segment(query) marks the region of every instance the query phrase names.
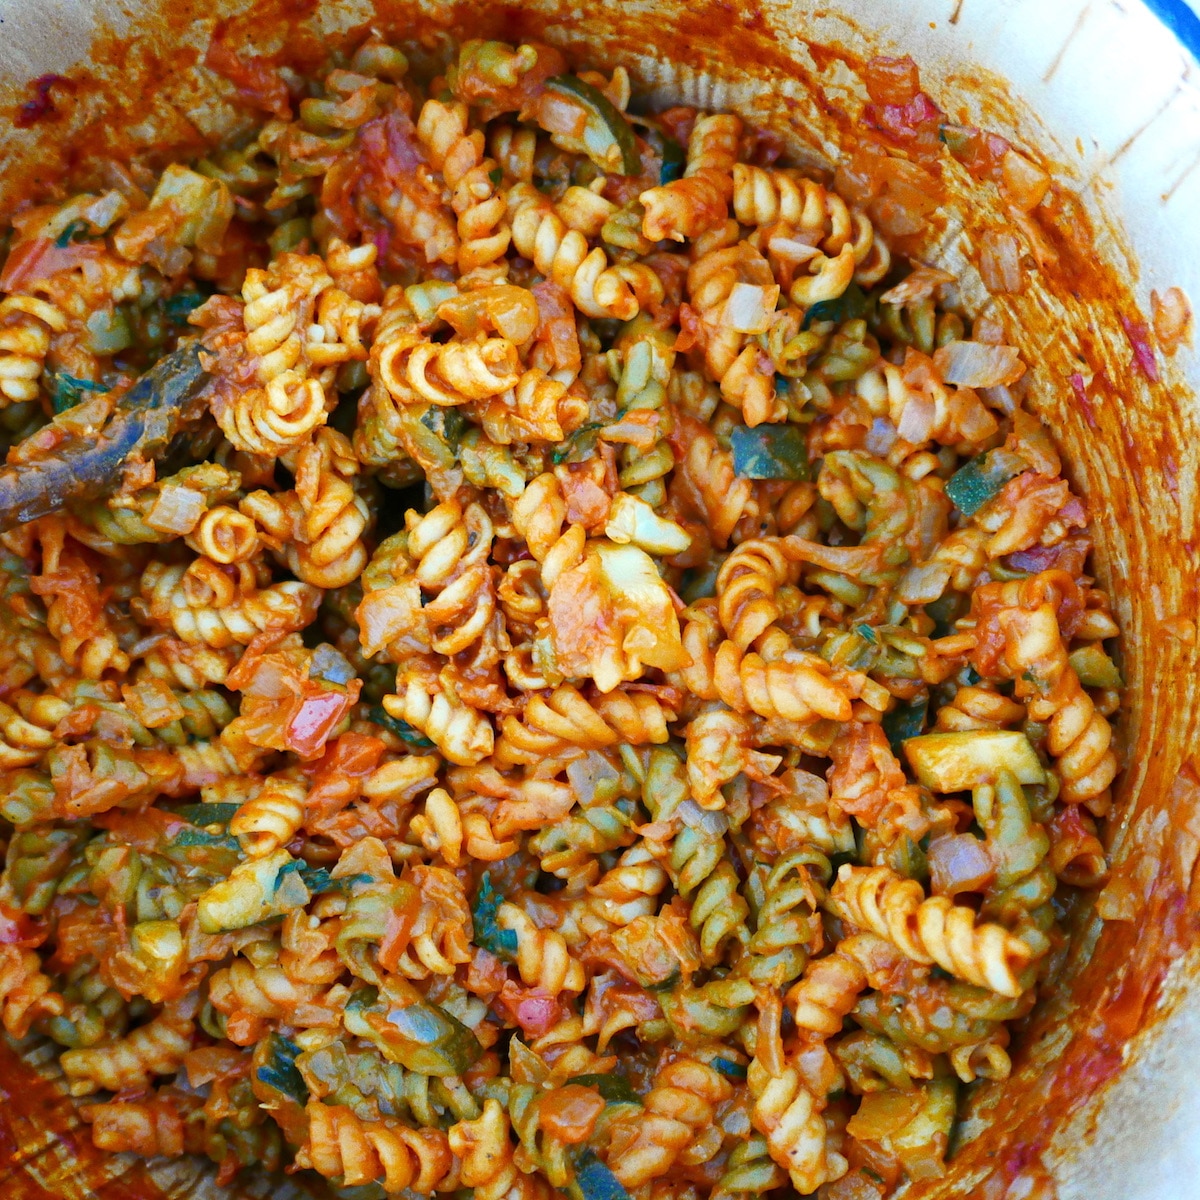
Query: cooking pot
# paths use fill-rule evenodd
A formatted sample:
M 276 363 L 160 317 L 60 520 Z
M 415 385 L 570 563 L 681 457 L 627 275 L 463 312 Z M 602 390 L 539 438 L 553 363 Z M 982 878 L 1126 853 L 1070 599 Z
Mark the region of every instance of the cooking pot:
M 865 96 L 858 69 L 872 53 L 911 53 L 927 90 L 951 119 L 997 131 L 1047 162 L 1072 206 L 1072 230 L 1020 294 L 988 298 L 973 262 L 980 235 L 1007 222 L 996 191 L 953 179 L 945 217 L 923 256 L 958 273 L 967 310 L 989 306 L 1032 367 L 1032 405 L 1055 430 L 1092 515 L 1098 573 L 1121 624 L 1127 696 L 1118 731 L 1125 765 L 1107 835 L 1114 869 L 1110 883 L 1078 911 L 1066 977 L 1033 1015 L 1007 1084 L 979 1086 L 968 1101 L 947 1175 L 911 1185 L 909 1196 L 1186 1199 L 1200 1196 L 1200 1075 L 1200 880 L 1193 874 L 1200 845 L 1200 400 L 1200 362 L 1188 347 L 1171 357 L 1145 343 L 1152 294 L 1176 285 L 1200 301 L 1200 98 L 1195 63 L 1168 29 L 1137 0 L 838 0 L 625 0 L 423 3 L 418 0 L 263 0 L 246 19 L 247 0 L 0 1 L 0 211 L 102 153 L 127 156 L 155 146 L 154 161 L 191 157 L 245 119 L 200 61 L 219 19 L 233 18 L 223 37 L 313 67 L 330 44 L 369 23 L 402 40 L 445 29 L 466 36 L 538 36 L 599 67 L 624 63 L 651 97 L 731 110 L 781 131 L 800 161 L 833 160 L 851 133 Z M 230 1190 L 216 1187 L 206 1163 L 149 1164 L 98 1154 L 58 1085 L 52 1049 L 30 1040 L 0 1049 L 0 1191 L 5 1200 L 158 1200 L 159 1196 L 311 1195 L 295 1180 L 245 1178 Z M 50 106 L 31 128 L 13 128 L 17 107 L 35 96 L 30 80 L 46 75 L 41 89 Z M 1190 14 L 1178 3 L 1161 2 L 1187 31 Z

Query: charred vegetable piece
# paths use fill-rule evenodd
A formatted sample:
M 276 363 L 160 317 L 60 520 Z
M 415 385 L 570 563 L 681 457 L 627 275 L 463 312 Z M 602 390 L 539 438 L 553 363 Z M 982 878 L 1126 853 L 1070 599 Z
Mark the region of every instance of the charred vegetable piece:
M 939 732 L 909 739 L 903 743 L 904 752 L 920 783 L 932 791 L 943 793 L 962 791 L 996 779 L 1000 771 L 1007 770 L 1022 784 L 1038 784 L 1045 781 L 1045 773 L 1029 740 L 1021 731 L 973 731 Z
M 771 424 L 753 427 L 737 426 L 731 430 L 731 447 L 733 452 L 735 473 L 739 478 L 807 481 L 810 475 L 805 432 L 801 427 L 793 424 Z
M 641 167 L 635 136 L 627 120 L 603 93 L 593 86 L 573 75 L 560 75 L 547 80 L 547 88 L 567 95 L 580 102 L 589 115 L 583 135 L 583 144 L 590 159 L 601 169 L 615 174 L 636 175 Z
M 1023 459 L 1009 451 L 997 449 L 970 460 L 946 482 L 945 493 L 964 515 L 972 516 L 998 493 L 1008 481 L 1025 469 L 1026 465 Z
M 200 361 L 198 345 L 188 344 L 164 358 L 121 398 L 109 423 L 94 439 L 68 435 L 50 455 L 0 467 L 0 532 L 61 509 L 67 500 L 95 499 L 115 484 L 126 461 L 136 455 L 148 460 L 162 454 L 179 428 L 194 418 L 193 406 L 209 377 Z

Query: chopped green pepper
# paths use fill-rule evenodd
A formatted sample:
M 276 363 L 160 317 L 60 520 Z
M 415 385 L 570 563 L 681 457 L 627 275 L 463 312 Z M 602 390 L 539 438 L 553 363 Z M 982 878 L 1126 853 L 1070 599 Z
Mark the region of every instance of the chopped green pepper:
M 1008 481 L 1023 471 L 1027 465 L 1021 457 L 1002 448 L 998 448 L 970 460 L 947 481 L 945 488 L 946 495 L 964 515 L 972 516 L 998 493 Z
M 882 720 L 882 727 L 894 752 L 898 753 L 903 742 L 921 734 L 924 727 L 928 709 L 928 696 L 923 694 L 910 701 L 898 703 L 896 707 L 885 714 Z
M 810 475 L 805 432 L 800 426 L 788 423 L 760 425 L 752 428 L 745 426 L 735 426 L 731 431 L 730 437 L 735 473 L 740 478 L 802 481 L 809 479 Z
M 483 873 L 472 912 L 476 944 L 504 961 L 514 962 L 518 944 L 516 931 L 496 928 L 496 916 L 503 897 L 493 888 L 488 871 Z
M 574 75 L 561 75 L 547 79 L 546 88 L 569 96 L 583 105 L 589 115 L 583 136 L 583 146 L 590 159 L 603 170 L 622 175 L 636 175 L 642 169 L 633 130 L 623 115 L 600 90 Z

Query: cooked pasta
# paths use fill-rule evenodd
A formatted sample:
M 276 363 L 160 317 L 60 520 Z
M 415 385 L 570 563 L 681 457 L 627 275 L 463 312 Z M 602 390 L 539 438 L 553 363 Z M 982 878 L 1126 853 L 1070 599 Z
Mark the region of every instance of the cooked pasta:
M 303 85 L 256 58 L 252 74 L 276 82 L 274 118 L 196 164 L 16 213 L 7 255 L 45 264 L 0 295 L 0 405 L 36 427 L 70 405 L 97 405 L 181 338 L 198 337 L 209 376 L 204 421 L 164 466 L 129 463 L 113 496 L 79 502 L 0 537 L 0 834 L 0 1021 L 8 1035 L 50 1037 L 98 1148 L 147 1156 L 208 1155 L 226 1180 L 254 1162 L 388 1195 L 472 1194 L 479 1200 L 733 1200 L 776 1194 L 860 1195 L 940 1172 L 949 1145 L 958 1083 L 1007 1079 L 1020 1048 L 1007 1024 L 1025 1015 L 1060 961 L 1062 892 L 1102 883 L 1122 677 L 1105 646 L 1119 631 L 1088 569 L 1087 516 L 1042 425 L 1022 407 L 1024 368 L 991 319 L 974 325 L 942 299 L 954 277 L 888 248 L 892 227 L 733 114 L 678 107 L 642 116 L 626 71 L 573 71 L 554 47 L 469 40 L 438 62 L 431 40 L 412 59 L 374 33 Z

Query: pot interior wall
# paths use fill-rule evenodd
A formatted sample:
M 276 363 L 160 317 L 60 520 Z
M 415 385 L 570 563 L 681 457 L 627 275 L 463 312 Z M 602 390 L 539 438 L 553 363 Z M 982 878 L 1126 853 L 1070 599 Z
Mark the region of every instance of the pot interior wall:
M 887 38 L 876 30 L 894 14 L 865 0 L 841 5 L 841 17 L 807 3 L 694 0 L 598 0 L 583 10 L 545 0 L 520 5 L 355 3 L 298 6 L 275 0 L 227 27 L 225 38 L 309 67 L 349 31 L 368 24 L 434 51 L 446 36 L 537 36 L 568 48 L 593 66 L 625 64 L 653 98 L 730 109 L 784 132 L 800 160 L 829 161 L 851 138 L 864 95 L 856 67 L 875 51 L 913 53 L 927 89 L 952 120 L 982 124 L 1045 156 L 1065 192 L 1075 192 L 1072 236 L 1052 238 L 1055 255 L 1020 296 L 988 297 L 971 257 L 982 233 L 1007 222 L 996 191 L 952 174 L 947 218 L 922 255 L 959 273 L 965 308 L 996 313 L 1033 370 L 1032 403 L 1055 431 L 1093 516 L 1097 569 L 1122 625 L 1128 697 L 1119 732 L 1126 765 L 1109 831 L 1116 870 L 1101 909 L 1134 918 L 1102 922 L 1084 905 L 1062 988 L 1034 1017 L 1009 1085 L 976 1089 L 949 1175 L 912 1186 L 913 1195 L 996 1197 L 1055 1179 L 1062 1197 L 1092 1193 L 1093 1184 L 1121 1176 L 1124 1196 L 1194 1195 L 1169 1116 L 1149 1123 L 1122 1116 L 1160 1100 L 1164 1071 L 1194 1090 L 1184 1046 L 1200 1053 L 1199 957 L 1188 953 L 1200 928 L 1192 873 L 1200 837 L 1200 691 L 1195 623 L 1200 586 L 1197 478 L 1200 473 L 1200 410 L 1180 364 L 1160 357 L 1163 381 L 1153 385 L 1135 368 L 1121 318 L 1146 319 L 1136 309 L 1134 260 L 1121 232 L 1119 199 L 1074 146 L 1078 129 L 1056 127 L 1059 143 L 999 78 L 969 63 L 989 56 L 986 43 L 971 44 L 969 14 L 958 32 L 939 9 L 940 29 L 922 35 L 927 5 L 913 4 Z M 30 76 L 70 69 L 76 90 L 60 92 L 58 120 L 7 136 L 0 146 L 0 203 L 53 189 L 65 166 L 82 178 L 97 153 L 187 158 L 246 121 L 224 84 L 197 64 L 219 20 L 246 6 L 224 0 L 198 5 L 146 0 L 124 9 L 71 7 L 32 16 L 27 5 L 0 3 L 6 42 L 0 49 L 0 109 L 25 99 Z M 104 1162 L 50 1086 L 19 1081 L 52 1070 L 44 1050 L 26 1051 L 27 1066 L 0 1048 L 0 1143 L 24 1148 L 0 1187 L 5 1196 L 151 1197 L 158 1182 L 175 1194 L 210 1194 L 191 1167 L 148 1171 Z M 1080 406 L 1070 376 L 1085 380 L 1090 404 Z M 1023 5 L 1005 2 L 990 7 L 1016 16 Z M 75 1125 L 65 1144 L 50 1134 Z M 240 1185 L 261 1196 L 267 1183 Z M 1193 227 L 1191 259 L 1200 260 Z

